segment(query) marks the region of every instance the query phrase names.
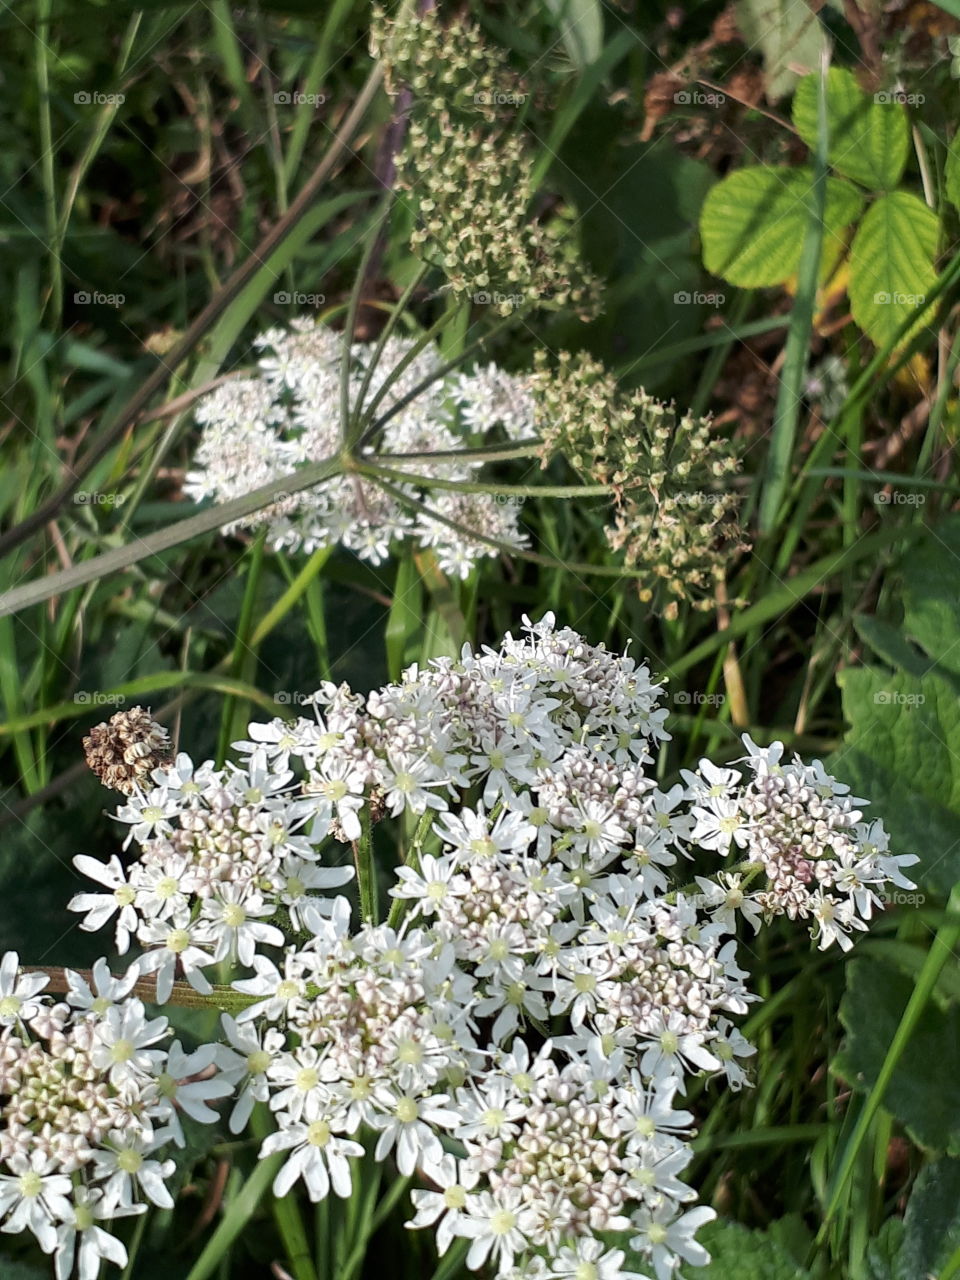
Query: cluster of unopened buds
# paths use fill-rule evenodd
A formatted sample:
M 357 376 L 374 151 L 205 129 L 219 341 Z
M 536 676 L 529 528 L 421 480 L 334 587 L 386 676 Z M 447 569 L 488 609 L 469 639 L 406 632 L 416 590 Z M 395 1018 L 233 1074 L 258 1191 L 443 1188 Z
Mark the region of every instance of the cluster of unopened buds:
M 351 1194 L 351 1162 L 367 1149 L 419 1180 L 410 1227 L 433 1227 L 441 1254 L 462 1237 L 468 1266 L 508 1278 L 671 1278 L 680 1266 L 709 1261 L 694 1233 L 714 1215 L 681 1178 L 691 1158 L 694 1118 L 681 1104 L 692 1077 L 712 1078 L 735 1091 L 747 1083 L 751 1046 L 735 1026 L 753 998 L 736 956 L 740 916 L 755 929 L 779 914 L 808 921 L 820 947 L 850 944 L 890 884 L 909 887 L 901 869 L 915 859 L 888 854 L 880 824 L 863 822 L 859 802 L 822 769 L 745 740 L 745 758 L 723 769 L 705 761 L 665 790 L 650 767 L 665 734 L 661 690 L 646 667 L 556 626 L 549 615 L 500 647 L 439 660 L 366 697 L 326 684 L 297 719 L 250 724 L 248 740 L 234 745 L 242 763 L 219 769 L 179 756 L 136 790 L 116 815 L 129 827 L 127 860 L 75 860 L 105 891 L 80 894 L 72 904 L 92 930 L 113 919 L 120 953 L 135 939 L 144 953 L 124 980 L 99 972 L 97 998 L 74 979 L 77 995 L 61 1007 L 38 1002 L 36 977 L 3 969 L 4 1097 L 11 1125 L 2 1147 L 5 1230 L 32 1228 L 41 1244 L 65 1259 L 83 1222 L 166 1203 L 158 1146 L 177 1139 L 177 1106 L 208 1119 L 210 1098 L 233 1097 L 228 1128 L 241 1133 L 258 1103 L 273 1113 L 262 1154 L 286 1153 L 273 1188 L 282 1197 L 301 1181 L 311 1199 Z M 160 1003 L 180 976 L 204 994 L 211 965 L 239 965 L 220 1044 L 157 1050 L 166 1020 L 147 1023 L 131 982 L 155 973 Z M 79 1110 L 91 1116 L 76 1140 L 53 1136 L 47 1118 Z M 391 827 L 409 832 L 401 863 L 387 874 Z M 81 1242 L 117 1262 L 121 1251 L 89 1227 Z M 389 919 L 378 923 L 376 879 L 389 886 Z M 329 892 L 351 880 L 353 852 L 361 900 Z M 715 872 L 689 877 L 681 868 L 695 857 Z

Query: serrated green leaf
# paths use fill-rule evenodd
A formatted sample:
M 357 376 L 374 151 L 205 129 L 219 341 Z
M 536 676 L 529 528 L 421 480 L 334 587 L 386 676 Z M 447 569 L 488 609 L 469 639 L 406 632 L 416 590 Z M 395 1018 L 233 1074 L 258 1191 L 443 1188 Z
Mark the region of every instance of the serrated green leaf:
M 894 1280 L 894 1269 L 895 1259 L 903 1238 L 903 1222 L 896 1218 L 891 1218 L 884 1223 L 875 1239 L 869 1242 L 866 1253 L 866 1260 L 868 1280 Z
M 910 870 L 911 879 L 946 892 L 960 877 L 960 703 L 954 683 L 932 672 L 922 678 L 865 666 L 839 673 L 845 719 L 851 724 L 843 749 L 832 758 L 831 769 L 859 794 L 873 798 L 868 815 L 882 818 L 897 852 L 918 854 L 922 862 Z
M 758 46 L 763 54 L 766 95 L 771 100 L 778 100 L 792 90 L 798 79 L 797 66 L 811 70 L 817 66 L 825 42 L 823 29 L 816 13 L 811 9 L 787 0 L 738 0 L 736 6 L 737 24 L 749 46 Z
M 867 615 L 858 615 L 853 618 L 855 630 L 876 655 L 892 666 L 919 678 L 926 674 L 934 664 L 914 647 L 899 628 L 878 618 Z
M 837 171 L 872 190 L 891 190 L 896 186 L 903 174 L 909 151 L 909 129 L 904 106 L 883 93 L 870 96 L 863 92 L 850 70 L 834 67 L 828 71 L 826 94 L 829 132 L 828 161 Z M 798 85 L 793 105 L 793 121 L 802 139 L 812 148 L 816 146 L 818 135 L 818 94 L 819 72 L 802 78 Z
M 683 1267 L 680 1273 L 684 1280 L 804 1280 L 808 1273 L 798 1266 L 787 1251 L 768 1234 L 748 1229 L 735 1222 L 720 1220 L 707 1224 L 697 1235 L 697 1239 L 711 1254 L 711 1262 L 705 1267 Z
M 956 208 L 960 210 L 960 129 L 951 140 L 948 150 L 944 176 L 946 196 Z
M 902 1244 L 894 1263 L 893 1280 L 914 1280 L 918 1277 L 940 1275 L 946 1263 L 960 1246 L 960 1160 L 947 1158 L 928 1165 L 919 1174 L 906 1210 Z
M 960 1152 L 960 1080 L 955 1063 L 957 1047 L 960 1042 L 960 1010 L 943 1011 L 931 1001 L 924 1009 L 892 1077 L 884 1097 L 884 1106 L 901 1122 L 919 1145 L 935 1151 Z M 854 961 L 848 966 L 846 991 L 839 1014 L 848 1034 L 845 1044 L 833 1068 L 857 1091 L 866 1093 L 873 1086 L 913 989 L 913 981 L 873 957 Z M 926 1273 L 920 1269 L 909 1274 L 911 1280 Z
M 901 345 L 905 344 L 925 325 L 931 323 L 933 309 L 924 302 L 938 279 L 934 264 L 939 232 L 939 218 L 918 197 L 904 190 L 881 196 L 867 212 L 855 236 L 851 250 L 849 292 L 853 317 L 878 347 L 893 340 L 900 326 L 912 315 L 915 321 L 901 337 Z
M 729 175 L 711 189 L 701 211 L 700 227 L 705 265 L 709 271 L 741 287 L 761 287 L 780 283 L 797 273 L 813 196 L 813 172 L 806 167 L 751 166 Z M 845 249 L 845 230 L 859 217 L 863 202 L 857 190 L 840 179 L 828 178 L 826 184 L 823 244 L 820 275 L 822 280 Z

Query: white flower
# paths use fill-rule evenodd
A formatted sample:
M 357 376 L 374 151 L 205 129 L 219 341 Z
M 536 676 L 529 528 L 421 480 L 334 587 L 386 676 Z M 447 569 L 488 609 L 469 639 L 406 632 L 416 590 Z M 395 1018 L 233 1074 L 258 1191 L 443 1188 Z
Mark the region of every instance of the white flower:
M 44 1253 L 51 1253 L 56 1246 L 55 1221 L 65 1218 L 71 1214 L 70 1196 L 72 1189 L 71 1180 L 64 1175 L 52 1172 L 54 1161 L 37 1148 L 29 1157 L 13 1154 L 5 1161 L 12 1171 L 12 1175 L 0 1175 L 0 1217 L 4 1218 L 0 1229 L 5 1233 L 15 1234 L 25 1230 L 31 1230 Z
M 431 1181 L 439 1186 L 440 1191 L 414 1189 L 410 1194 L 415 1212 L 415 1217 L 404 1225 L 412 1229 L 435 1226 L 437 1251 L 440 1256 L 444 1255 L 458 1232 L 458 1226 L 470 1200 L 470 1193 L 479 1181 L 480 1174 L 465 1161 L 457 1161 L 451 1154 L 444 1154 L 438 1162 L 425 1167 L 424 1172 Z
M 34 998 L 46 987 L 50 977 L 42 973 L 19 973 L 19 958 L 17 952 L 7 951 L 0 962 L 0 1026 L 13 1026 L 22 1021 L 28 1021 L 37 1015 L 40 1005 Z
M 658 1280 L 669 1280 L 674 1276 L 679 1260 L 687 1261 L 691 1266 L 705 1266 L 710 1260 L 709 1254 L 693 1237 L 697 1230 L 717 1216 L 714 1210 L 700 1206 L 680 1214 L 672 1202 L 665 1200 L 655 1208 L 645 1206 L 634 1215 L 633 1222 L 639 1233 L 630 1240 L 630 1247 L 652 1259 Z
M 144 974 L 156 973 L 157 1002 L 163 1004 L 169 1002 L 178 965 L 193 988 L 202 994 L 210 994 L 212 988 L 200 970 L 214 963 L 213 956 L 198 944 L 210 946 L 213 940 L 200 923 L 191 926 L 186 918 L 169 922 L 149 922 L 140 931 L 140 940 L 150 948 L 138 961 Z
M 74 896 L 68 904 L 68 910 L 88 913 L 79 926 L 86 931 L 97 931 L 115 912 L 119 912 L 116 928 L 116 943 L 119 954 L 124 955 L 129 948 L 130 938 L 137 930 L 139 918 L 135 905 L 136 891 L 128 882 L 123 866 L 115 854 L 106 865 L 86 855 L 76 855 L 72 861 L 79 871 L 111 890 L 109 894 L 82 893 Z
M 115 1207 L 128 1208 L 137 1204 L 138 1190 L 153 1204 L 161 1208 L 173 1208 L 174 1202 L 164 1182 L 175 1172 L 174 1160 L 159 1161 L 146 1158 L 153 1147 L 141 1134 L 113 1130 L 108 1135 L 106 1149 L 93 1151 L 93 1158 L 96 1169 L 95 1178 L 102 1181 L 103 1203 L 106 1212 L 111 1212 Z
M 523 1210 L 520 1189 L 504 1186 L 495 1196 L 485 1191 L 471 1197 L 467 1204 L 465 1217 L 458 1224 L 457 1234 L 472 1240 L 466 1262 L 468 1269 L 477 1270 L 490 1258 L 502 1273 L 513 1265 L 515 1255 L 522 1252 L 527 1247 L 527 1238 L 520 1226 Z
M 447 1095 L 419 1096 L 382 1086 L 374 1089 L 374 1097 L 380 1111 L 372 1117 L 372 1125 L 381 1132 L 375 1150 L 375 1159 L 381 1161 L 396 1147 L 397 1166 L 402 1175 L 410 1175 L 418 1163 L 438 1163 L 442 1156 L 443 1150 L 433 1125 L 448 1129 L 455 1128 L 459 1118 L 457 1112 L 448 1105 Z
M 624 1270 L 625 1253 L 618 1249 L 605 1250 L 605 1245 L 600 1241 L 590 1237 L 578 1241 L 574 1247 L 564 1246 L 552 1261 L 550 1275 L 569 1280 L 646 1280 L 640 1273 Z
M 166 1057 L 165 1050 L 150 1048 L 167 1034 L 168 1024 L 165 1016 L 146 1022 L 145 1009 L 141 1001 L 132 998 L 120 1006 L 110 1006 L 96 1025 L 94 1042 L 90 1054 L 91 1061 L 96 1068 L 105 1073 L 112 1084 L 118 1088 L 133 1080 L 153 1076 Z
M 267 923 L 261 918 L 273 913 L 274 908 L 266 904 L 261 896 L 237 885 L 224 884 L 216 897 L 205 901 L 201 911 L 201 919 L 207 926 L 207 937 L 215 942 L 214 963 L 235 957 L 246 967 L 252 966 L 258 944 L 279 947 L 285 942 L 284 934 L 275 926 Z
M 92 973 L 95 994 L 81 974 L 68 969 L 65 973 L 68 986 L 67 1001 L 72 1007 L 99 1015 L 106 1013 L 111 1007 L 122 1002 L 130 993 L 140 977 L 139 965 L 134 961 L 122 976 L 116 977 L 111 973 L 105 958 L 99 958 L 94 962 Z
M 284 1038 L 276 1028 L 268 1027 L 258 1030 L 248 1025 L 242 1025 L 225 1012 L 220 1018 L 230 1046 L 217 1045 L 217 1062 L 226 1081 L 239 1090 L 229 1122 L 230 1133 L 239 1134 L 248 1123 L 255 1102 L 266 1102 L 269 1096 L 268 1070 L 283 1048 Z
M 99 1280 L 102 1260 L 109 1261 L 120 1267 L 127 1266 L 128 1256 L 124 1244 L 108 1231 L 97 1225 L 97 1220 L 111 1222 L 115 1217 L 146 1212 L 146 1206 L 141 1204 L 124 1208 L 118 1206 L 106 1207 L 101 1190 L 78 1186 L 73 1189 L 73 1206 L 67 1220 L 56 1227 L 56 1244 L 55 1267 L 56 1280 L 70 1280 L 76 1259 L 76 1280 Z
M 349 1159 L 363 1155 L 363 1147 L 355 1141 L 335 1135 L 327 1118 L 319 1117 L 308 1123 L 294 1123 L 268 1136 L 261 1145 L 261 1158 L 279 1151 L 292 1149 L 289 1157 L 277 1175 L 273 1185 L 273 1194 L 278 1197 L 285 1196 L 299 1177 L 303 1179 L 311 1201 L 316 1202 L 325 1198 L 331 1189 L 343 1199 L 351 1195 L 352 1183 Z

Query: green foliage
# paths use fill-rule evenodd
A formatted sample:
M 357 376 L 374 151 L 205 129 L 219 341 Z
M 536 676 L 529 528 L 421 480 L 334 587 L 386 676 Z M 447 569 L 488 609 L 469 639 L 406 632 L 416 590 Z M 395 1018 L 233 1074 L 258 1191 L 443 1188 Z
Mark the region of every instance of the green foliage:
M 850 726 L 843 749 L 833 760 L 833 768 L 860 794 L 876 798 L 870 809 L 883 819 L 898 850 L 918 853 L 921 859 L 913 879 L 946 893 L 960 876 L 960 658 L 955 642 L 960 626 L 960 520 L 954 517 L 937 525 L 931 535 L 909 554 L 902 567 L 902 618 L 897 626 L 885 620 L 861 619 L 861 634 L 888 666 L 870 664 L 842 671 L 838 678 L 843 697 L 844 715 Z
M 901 179 L 908 157 L 909 131 L 905 110 L 897 104 L 877 101 L 863 92 L 852 73 L 839 67 L 831 67 L 828 72 L 826 90 L 828 133 L 828 162 L 837 172 L 870 190 L 893 190 Z M 816 149 L 818 138 L 818 105 L 820 76 L 812 73 L 799 81 L 793 103 L 793 122 L 802 139 L 812 150 Z
M 763 54 L 767 97 L 774 101 L 780 99 L 793 89 L 798 79 L 797 66 L 811 70 L 817 66 L 825 44 L 824 32 L 816 12 L 787 0 L 737 0 L 736 7 L 738 25 L 751 47 L 759 47 Z
M 952 1004 L 945 1009 L 930 1001 L 922 1013 L 920 1021 L 895 1070 L 884 1099 L 884 1106 L 900 1121 L 918 1144 L 932 1151 L 960 1154 L 960 1077 L 956 1069 L 956 1047 L 960 1040 L 960 1008 Z M 913 988 L 913 980 L 884 961 L 873 958 L 853 960 L 848 968 L 848 989 L 841 1006 L 841 1019 L 848 1035 L 843 1049 L 832 1069 L 858 1092 L 868 1092 L 873 1086 Z
M 770 1233 L 749 1230 L 734 1222 L 720 1219 L 709 1224 L 698 1233 L 698 1239 L 711 1253 L 711 1263 L 705 1268 L 684 1267 L 681 1272 L 684 1280 L 804 1280 L 808 1273 L 798 1266 L 790 1254 Z
M 853 318 L 878 347 L 905 345 L 932 320 L 932 308 L 925 303 L 937 280 L 935 261 L 941 233 L 939 216 L 910 191 L 897 189 L 908 161 L 910 134 L 905 106 L 890 93 L 866 94 L 848 69 L 830 68 L 825 88 L 828 164 L 836 173 L 874 194 L 864 214 L 864 194 L 833 177 L 827 179 L 820 278 L 824 280 L 847 254 L 848 230 L 863 214 L 849 249 L 849 291 Z M 710 271 L 743 288 L 781 284 L 797 273 L 806 227 L 816 213 L 812 198 L 812 173 L 808 168 L 762 165 L 737 170 L 714 186 L 703 206 L 700 224 L 704 263 Z M 793 121 L 799 135 L 813 151 L 818 146 L 821 76 L 816 72 L 800 80 L 793 100 Z M 946 191 L 952 200 L 958 189 L 956 149 L 952 147 L 947 162 Z
M 813 172 L 807 168 L 755 166 L 739 170 L 713 187 L 703 205 L 701 227 L 704 261 L 708 270 L 743 288 L 781 283 L 797 273 L 813 196 Z M 829 273 L 845 246 L 844 232 L 858 218 L 863 206 L 862 198 L 852 186 L 838 178 L 827 179 L 824 213 L 824 238 L 820 271 L 821 279 Z

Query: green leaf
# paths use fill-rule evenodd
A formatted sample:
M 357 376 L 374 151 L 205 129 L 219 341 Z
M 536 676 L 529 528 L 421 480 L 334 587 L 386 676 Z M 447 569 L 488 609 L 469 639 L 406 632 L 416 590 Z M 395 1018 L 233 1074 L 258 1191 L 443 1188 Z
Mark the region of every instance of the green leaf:
M 954 516 L 937 523 L 913 546 L 903 564 L 900 594 L 903 610 L 899 627 L 882 619 L 857 618 L 857 630 L 894 672 L 872 665 L 840 673 L 844 716 L 851 726 L 842 749 L 833 759 L 834 770 L 861 795 L 875 797 L 869 812 L 883 818 L 895 849 L 918 853 L 923 861 L 912 870 L 912 879 L 946 893 L 960 877 L 960 677 L 960 518 Z
M 811 70 L 817 66 L 825 43 L 823 29 L 816 14 L 811 9 L 787 0 L 737 0 L 736 7 L 737 24 L 749 47 L 760 47 L 763 57 L 767 98 L 779 100 L 793 89 L 799 74 L 797 66 Z
M 928 1149 L 960 1154 L 960 1075 L 956 1070 L 956 1047 L 960 1040 L 960 1012 L 955 1007 L 944 1013 L 932 1000 L 925 1007 L 895 1069 L 884 1096 L 883 1106 L 904 1124 L 914 1141 Z M 873 1086 L 914 987 L 913 981 L 876 958 L 853 960 L 847 969 L 847 989 L 839 1013 L 848 1037 L 833 1067 L 857 1092 L 866 1092 Z M 923 1268 L 909 1272 L 910 1280 L 928 1273 Z
M 904 1219 L 903 1241 L 895 1262 L 893 1280 L 914 1280 L 918 1276 L 945 1275 L 945 1265 L 960 1246 L 960 1160 L 946 1158 L 928 1165 L 920 1173 L 914 1186 Z
M 834 67 L 829 70 L 827 80 L 827 106 L 829 133 L 828 161 L 837 171 L 872 190 L 892 190 L 901 179 L 909 152 L 909 131 L 906 113 L 902 104 L 881 93 L 870 97 L 862 91 L 852 73 L 845 69 Z M 817 103 L 819 72 L 801 79 L 793 102 L 793 121 L 802 139 L 812 148 L 817 145 Z
M 903 1222 L 896 1218 L 891 1218 L 884 1223 L 876 1238 L 868 1243 L 866 1255 L 867 1280 L 894 1280 L 895 1259 L 903 1238 Z
M 945 193 L 947 197 L 956 208 L 960 210 L 960 129 L 954 136 L 949 146 L 945 168 Z
M 558 21 L 565 50 L 572 62 L 581 70 L 593 63 L 600 55 L 603 44 L 603 13 L 599 0 L 546 0 L 546 6 Z
M 706 1225 L 697 1235 L 697 1239 L 711 1254 L 711 1262 L 705 1267 L 683 1267 L 680 1273 L 684 1280 L 803 1280 L 807 1273 L 796 1264 L 786 1249 L 770 1236 L 762 1232 L 750 1230 L 734 1222 L 719 1220 Z
M 843 671 L 838 677 L 843 699 L 844 716 L 851 724 L 843 749 L 835 756 L 832 769 L 860 794 L 874 798 L 867 815 L 882 818 L 897 852 L 918 854 L 922 861 L 909 872 L 914 880 L 946 892 L 960 877 L 960 703 L 954 683 L 932 673 L 920 678 L 871 666 Z
M 904 190 L 881 196 L 867 212 L 855 236 L 851 250 L 849 292 L 853 317 L 878 347 L 893 340 L 899 326 L 914 314 L 916 319 L 899 340 L 904 346 L 923 326 L 932 323 L 933 307 L 924 305 L 938 278 L 934 264 L 939 234 L 939 218 L 918 197 Z
M 761 287 L 780 283 L 797 273 L 813 198 L 813 174 L 810 168 L 755 166 L 736 171 L 715 185 L 706 197 L 701 214 L 700 225 L 705 265 L 709 271 L 740 287 Z M 863 199 L 853 187 L 838 178 L 827 178 L 820 277 L 824 277 L 845 249 L 844 231 L 859 217 Z

